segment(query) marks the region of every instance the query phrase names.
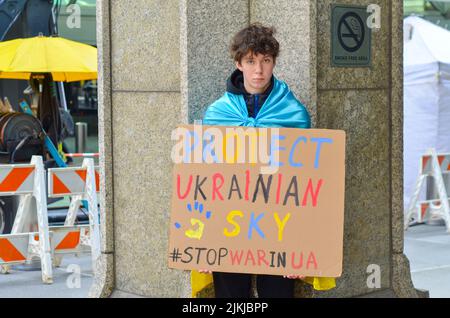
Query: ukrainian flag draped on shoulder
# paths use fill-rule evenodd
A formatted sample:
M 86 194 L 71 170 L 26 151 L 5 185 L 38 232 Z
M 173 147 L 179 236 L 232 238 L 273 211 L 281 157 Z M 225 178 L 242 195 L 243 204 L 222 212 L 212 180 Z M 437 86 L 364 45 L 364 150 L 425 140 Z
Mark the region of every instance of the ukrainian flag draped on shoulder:
M 249 117 L 247 107 L 243 95 L 237 95 L 227 92 L 218 100 L 208 107 L 203 120 L 203 125 L 238 126 L 269 128 L 274 127 L 283 128 L 302 128 L 306 129 L 311 127 L 310 117 L 304 105 L 297 100 L 285 82 L 281 81 L 274 77 L 274 84 L 271 92 L 255 118 Z M 204 288 L 213 283 L 213 279 L 211 274 L 205 274 L 195 271 L 191 271 L 191 277 L 192 297 L 196 297 Z M 336 287 L 334 278 L 314 277 L 308 277 L 303 280 L 312 285 L 315 290 L 328 290 Z
M 243 95 L 237 95 L 227 92 L 207 109 L 203 121 L 203 125 L 238 126 L 256 127 L 267 128 L 271 127 L 300 128 L 310 128 L 310 118 L 306 109 L 295 97 L 286 84 L 274 77 L 274 84 L 271 92 L 255 118 L 249 118 L 246 104 Z

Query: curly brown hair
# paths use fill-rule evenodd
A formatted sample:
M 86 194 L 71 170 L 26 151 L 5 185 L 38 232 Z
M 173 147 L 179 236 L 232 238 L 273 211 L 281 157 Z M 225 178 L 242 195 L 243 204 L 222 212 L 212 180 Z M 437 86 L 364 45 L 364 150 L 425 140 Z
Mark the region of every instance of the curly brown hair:
M 231 57 L 237 62 L 241 63 L 242 58 L 251 51 L 254 54 L 267 54 L 272 56 L 275 61 L 279 54 L 279 43 L 273 36 L 276 31 L 274 27 L 265 27 L 260 23 L 256 22 L 241 30 L 233 37 L 230 48 Z

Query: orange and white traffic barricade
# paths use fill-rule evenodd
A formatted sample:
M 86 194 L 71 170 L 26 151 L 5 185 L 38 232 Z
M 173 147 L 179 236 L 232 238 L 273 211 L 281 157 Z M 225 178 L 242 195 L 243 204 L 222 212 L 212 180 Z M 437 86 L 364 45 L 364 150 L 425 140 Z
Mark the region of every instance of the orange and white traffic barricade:
M 56 168 L 48 169 L 48 197 L 56 197 L 71 196 L 71 201 L 64 226 L 51 227 L 52 237 L 52 246 L 55 257 L 55 264 L 58 264 L 64 254 L 76 254 L 84 252 L 87 248 L 91 251 L 93 270 L 95 272 L 97 259 L 100 255 L 100 236 L 97 193 L 99 190 L 99 175 L 94 166 L 94 160 L 91 158 L 84 159 L 82 167 L 76 167 Z M 89 215 L 89 225 L 75 225 L 76 216 L 78 211 L 84 200 L 87 204 Z
M 30 164 L 4 165 L 0 165 L 0 196 L 18 195 L 21 197 L 11 234 L 4 235 L 0 235 L 0 265 L 5 273 L 9 271 L 9 266 L 15 264 L 30 264 L 34 259 L 39 258 L 41 263 L 42 273 L 42 281 L 47 284 L 53 283 L 52 274 L 52 255 L 50 240 L 51 235 L 48 230 L 48 222 L 47 201 L 45 183 L 45 172 L 42 157 L 38 156 L 33 156 Z M 33 205 L 33 197 L 35 200 L 35 205 Z
M 427 153 L 420 158 L 420 169 L 418 178 L 414 190 L 405 218 L 405 230 L 408 228 L 412 221 L 415 223 L 422 223 L 433 218 L 442 218 L 445 222 L 447 230 L 450 233 L 450 199 L 445 186 L 443 175 L 449 173 L 450 173 L 450 154 L 437 154 L 434 149 L 430 149 Z M 425 181 L 428 176 L 432 176 L 438 193 L 438 199 L 428 200 L 419 200 L 420 192 Z

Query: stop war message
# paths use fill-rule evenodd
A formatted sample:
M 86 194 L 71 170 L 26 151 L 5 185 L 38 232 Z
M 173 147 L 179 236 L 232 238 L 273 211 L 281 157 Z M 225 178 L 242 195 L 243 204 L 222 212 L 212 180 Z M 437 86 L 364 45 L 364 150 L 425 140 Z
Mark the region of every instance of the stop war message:
M 339 277 L 342 272 L 345 176 L 345 132 L 336 130 L 276 128 L 265 129 L 261 128 L 202 126 L 186 126 L 179 127 L 172 135 L 174 142 L 172 157 L 174 164 L 172 180 L 172 193 L 168 263 L 170 268 L 187 270 L 202 269 L 213 271 L 281 275 L 300 275 L 320 277 Z

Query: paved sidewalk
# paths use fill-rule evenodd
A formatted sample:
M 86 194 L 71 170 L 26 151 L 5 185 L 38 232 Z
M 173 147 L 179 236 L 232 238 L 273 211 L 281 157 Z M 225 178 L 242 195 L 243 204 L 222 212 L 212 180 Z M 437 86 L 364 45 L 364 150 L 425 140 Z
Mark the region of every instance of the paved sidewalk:
M 410 262 L 413 282 L 416 288 L 428 290 L 432 298 L 441 297 L 450 298 L 450 236 L 444 226 L 418 225 L 410 228 L 405 233 L 405 246 L 404 251 Z M 75 257 L 64 257 L 61 267 L 54 269 L 54 282 L 51 286 L 42 284 L 40 270 L 30 271 L 23 271 L 15 270 L 9 275 L 0 275 L 0 298 L 26 298 L 30 297 L 43 298 L 83 298 L 88 296 L 88 292 L 92 282 L 91 260 L 90 255 L 84 255 L 79 258 Z M 69 288 L 67 283 L 73 274 L 67 271 L 69 264 L 76 264 L 81 267 L 80 288 Z
M 410 262 L 413 283 L 416 288 L 428 290 L 431 298 L 437 298 L 441 297 L 450 298 L 450 234 L 446 232 L 445 226 L 441 225 L 416 225 L 408 229 L 405 233 L 404 252 Z
M 40 270 L 12 270 L 10 274 L 0 274 L 0 298 L 84 298 L 88 296 L 88 293 L 93 280 L 91 266 L 91 256 L 87 254 L 79 257 L 68 256 L 64 257 L 60 267 L 58 268 L 53 268 L 53 277 L 54 283 L 50 285 L 46 285 L 42 283 Z M 72 264 L 78 265 L 81 271 L 79 288 L 77 289 L 75 277 L 73 271 L 68 271 L 68 267 Z

